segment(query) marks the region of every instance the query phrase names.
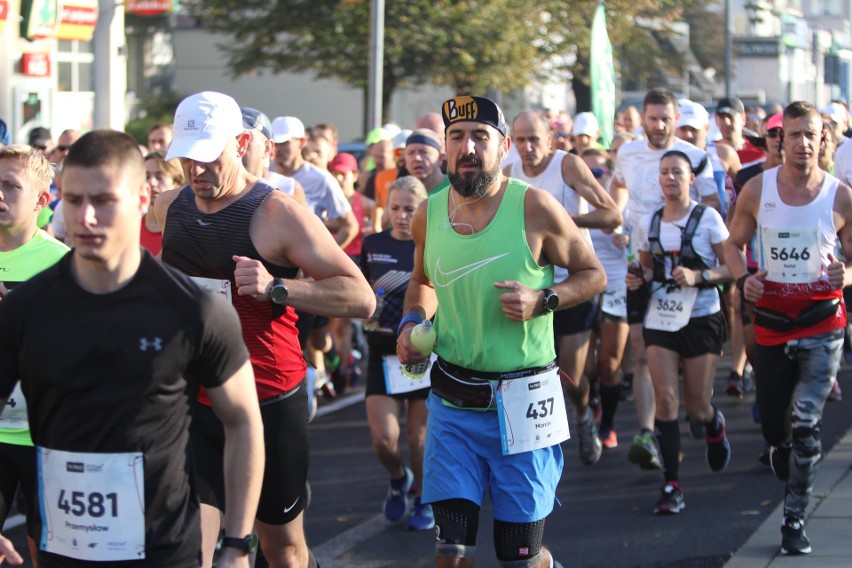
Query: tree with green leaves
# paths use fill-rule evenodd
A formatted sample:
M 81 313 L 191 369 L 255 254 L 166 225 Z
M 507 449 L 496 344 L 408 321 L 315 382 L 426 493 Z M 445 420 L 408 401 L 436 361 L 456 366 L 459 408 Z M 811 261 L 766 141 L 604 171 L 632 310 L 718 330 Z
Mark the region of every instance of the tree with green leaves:
M 576 89 L 586 83 L 590 24 L 598 0 L 387 0 L 385 6 L 385 37 L 382 108 L 387 109 L 393 92 L 400 87 L 431 83 L 451 86 L 458 94 L 483 93 L 490 89 L 506 92 L 571 71 Z M 229 36 L 220 46 L 233 76 L 256 72 L 311 72 L 318 78 L 336 78 L 353 87 L 366 88 L 368 79 L 370 0 L 198 0 L 189 8 L 209 30 Z M 617 61 L 616 66 L 636 77 L 645 76 L 650 81 L 664 54 L 636 25 L 637 17 L 670 20 L 680 16 L 682 5 L 700 0 L 610 0 L 606 2 L 610 34 Z M 576 55 L 574 66 L 568 66 L 569 54 Z

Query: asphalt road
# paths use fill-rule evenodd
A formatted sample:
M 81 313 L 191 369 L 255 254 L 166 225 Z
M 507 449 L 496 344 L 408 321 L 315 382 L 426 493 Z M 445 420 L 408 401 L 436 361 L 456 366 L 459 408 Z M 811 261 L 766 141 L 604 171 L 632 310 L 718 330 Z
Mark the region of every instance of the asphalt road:
M 620 446 L 606 451 L 596 466 L 583 466 L 578 460 L 575 440 L 565 441 L 566 466 L 557 496 L 561 504 L 547 520 L 545 543 L 566 568 L 719 568 L 744 543 L 782 499 L 784 486 L 756 459 L 764 443 L 752 416 L 753 394 L 740 401 L 723 395 L 727 369 L 721 365 L 717 377 L 715 403 L 725 412 L 733 456 L 727 471 L 714 475 L 705 463 L 705 442 L 690 439 L 684 426 L 681 480 L 687 508 L 677 516 L 659 517 L 652 514 L 662 480 L 660 472 L 642 472 L 626 460 L 635 422 L 633 403 L 621 403 L 616 423 Z M 433 565 L 434 532 L 405 532 L 403 524 L 390 524 L 380 515 L 387 484 L 386 476 L 372 454 L 363 401 L 336 409 L 325 404 L 311 427 L 311 480 L 313 499 L 305 520 L 308 539 L 323 568 L 427 567 Z M 842 402 L 829 402 L 824 416 L 823 447 L 828 451 L 852 425 L 852 368 L 843 368 L 840 381 L 846 396 Z M 493 568 L 498 566 L 493 550 L 490 508 L 484 505 L 478 540 L 477 567 Z M 22 526 L 5 531 L 21 547 L 25 548 Z

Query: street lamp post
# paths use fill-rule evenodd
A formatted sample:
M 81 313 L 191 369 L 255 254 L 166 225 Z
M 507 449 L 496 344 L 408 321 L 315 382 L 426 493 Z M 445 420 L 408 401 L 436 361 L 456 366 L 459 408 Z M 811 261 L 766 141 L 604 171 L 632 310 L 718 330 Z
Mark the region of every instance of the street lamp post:
M 370 27 L 370 55 L 369 64 L 367 118 L 367 132 L 382 125 L 383 74 L 384 24 L 385 0 L 371 0 Z

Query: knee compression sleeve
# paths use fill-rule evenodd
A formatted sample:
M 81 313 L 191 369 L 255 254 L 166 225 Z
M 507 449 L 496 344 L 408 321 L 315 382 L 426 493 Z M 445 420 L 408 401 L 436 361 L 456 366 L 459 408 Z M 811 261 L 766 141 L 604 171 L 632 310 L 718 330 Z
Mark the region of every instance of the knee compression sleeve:
M 478 527 L 479 507 L 473 502 L 463 499 L 453 499 L 432 503 L 433 512 L 435 516 L 437 538 L 436 551 L 438 556 L 461 558 L 471 558 L 475 556 Z
M 530 523 L 512 523 L 494 520 L 494 539 L 496 556 L 503 566 L 509 566 L 521 568 L 527 566 L 524 562 L 535 559 L 535 563 L 529 566 L 535 566 L 540 560 L 545 519 Z

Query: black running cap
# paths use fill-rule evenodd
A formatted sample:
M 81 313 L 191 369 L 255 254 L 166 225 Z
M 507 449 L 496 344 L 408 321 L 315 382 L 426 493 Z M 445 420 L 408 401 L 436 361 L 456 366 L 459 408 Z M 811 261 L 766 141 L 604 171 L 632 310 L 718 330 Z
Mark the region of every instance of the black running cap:
M 456 122 L 467 121 L 479 122 L 490 125 L 499 131 L 504 137 L 508 133 L 504 113 L 496 103 L 487 98 L 475 96 L 457 96 L 445 101 L 442 106 L 442 116 L 445 128 Z

